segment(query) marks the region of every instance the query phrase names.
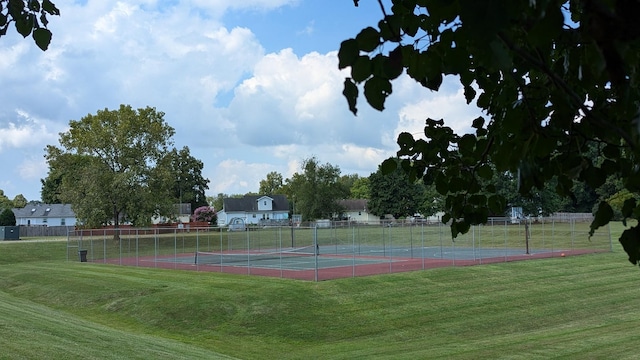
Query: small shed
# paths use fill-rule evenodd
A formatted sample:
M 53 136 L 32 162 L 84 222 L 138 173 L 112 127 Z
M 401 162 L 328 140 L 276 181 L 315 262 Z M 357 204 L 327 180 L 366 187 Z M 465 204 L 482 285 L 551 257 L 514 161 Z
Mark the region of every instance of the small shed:
M 19 226 L 1 226 L 0 229 L 0 240 L 19 240 L 20 238 L 19 234 L 20 230 Z

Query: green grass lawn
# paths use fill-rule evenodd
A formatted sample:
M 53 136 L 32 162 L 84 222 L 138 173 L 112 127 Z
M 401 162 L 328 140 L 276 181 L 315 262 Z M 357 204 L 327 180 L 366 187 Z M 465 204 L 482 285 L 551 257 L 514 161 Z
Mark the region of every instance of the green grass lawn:
M 640 334 L 640 271 L 628 263 L 617 242 L 612 253 L 455 268 L 443 268 L 417 272 L 335 280 L 317 283 L 280 279 L 225 274 L 114 266 L 66 261 L 66 242 L 0 243 L 0 359 L 173 359 L 177 358 L 210 359 L 230 357 L 244 359 L 546 359 L 550 358 L 601 359 L 637 359 L 637 339 Z

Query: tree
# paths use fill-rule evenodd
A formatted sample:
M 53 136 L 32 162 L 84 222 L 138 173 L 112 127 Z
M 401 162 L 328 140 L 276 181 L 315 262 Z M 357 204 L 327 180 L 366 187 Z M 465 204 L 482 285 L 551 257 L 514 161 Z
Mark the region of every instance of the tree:
M 439 212 L 443 211 L 444 207 L 444 197 L 437 192 L 434 185 L 427 185 L 423 184 L 423 194 L 422 201 L 419 205 L 417 211 L 423 216 L 427 217 L 435 215 Z
M 278 194 L 282 188 L 284 183 L 282 175 L 279 173 L 274 171 L 267 174 L 265 179 L 260 181 L 259 186 L 259 194 L 264 195 L 269 195 Z
M 16 226 L 16 219 L 15 215 L 11 209 L 7 208 L 6 208 L 0 212 L 0 226 Z
M 0 37 L 5 36 L 11 23 L 15 23 L 15 30 L 25 38 L 31 35 L 38 47 L 43 51 L 47 50 L 52 38 L 52 34 L 47 28 L 48 22 L 47 15 L 60 15 L 59 9 L 49 0 L 0 0 Z
M 173 210 L 174 197 L 172 191 L 172 169 L 163 168 L 158 166 L 167 155 L 174 129 L 165 123 L 163 113 L 149 107 L 134 110 L 129 106 L 121 105 L 118 110 L 103 110 L 94 115 L 89 114 L 78 121 L 72 120 L 68 131 L 60 134 L 60 148 L 48 145 L 46 157 L 50 167 L 50 175 L 61 176 L 59 197 L 63 202 L 71 204 L 80 222 L 88 226 L 96 226 L 112 223 L 117 229 L 121 221 L 125 220 L 137 225 L 148 224 L 152 216 L 170 216 Z
M 41 179 L 42 188 L 41 189 L 41 197 L 43 202 L 49 204 L 60 204 L 65 202 L 62 200 L 63 180 L 68 188 L 73 188 L 74 184 L 81 181 L 81 177 L 85 170 L 90 164 L 92 160 L 90 156 L 84 156 L 73 153 L 65 153 L 53 147 L 49 149 L 54 153 L 47 155 L 50 159 L 48 162 L 49 170 L 45 179 Z
M 176 203 L 190 203 L 192 209 L 208 205 L 205 192 L 208 188 L 209 180 L 202 177 L 203 162 L 191 156 L 189 148 L 185 146 L 180 151 L 173 149 L 166 155 L 162 161 L 161 167 L 168 169 L 172 173 L 169 175 L 173 180 L 174 185 L 173 190 L 173 195 Z
M 483 186 L 481 179 L 491 179 L 494 171 L 518 174 L 518 193 L 529 197 L 553 178 L 557 179 L 555 190 L 561 197 L 571 197 L 576 181 L 582 182 L 597 191 L 611 174 L 623 180 L 624 188 L 634 196 L 625 200 L 621 212 L 625 218 L 639 219 L 640 166 L 640 129 L 637 124 L 640 95 L 640 41 L 640 23 L 636 18 L 640 10 L 640 2 L 628 0 L 552 0 L 538 1 L 482 0 L 434 1 L 396 0 L 388 12 L 385 8 L 377 28 L 367 27 L 353 38 L 342 42 L 339 52 L 339 69 L 350 67 L 351 76 L 345 80 L 343 93 L 352 112 L 356 114 L 359 86 L 363 84 L 365 100 L 375 109 L 383 110 L 386 98 L 392 94 L 392 81 L 404 73 L 427 89 L 438 91 L 445 75 L 459 78 L 467 103 L 474 102 L 487 115 L 470 121 L 472 133 L 457 134 L 441 120 L 426 118 L 425 138 L 416 138 L 410 133 L 401 133 L 398 138 L 401 167 L 414 179 L 421 178 L 428 184 L 435 184 L 438 192 L 446 197 L 444 221 L 451 221 L 452 236 L 468 231 L 471 225 L 485 223 L 488 213 L 500 211 L 507 201 L 489 185 Z M 632 263 L 640 262 L 640 228 L 635 224 L 623 232 L 620 240 Z M 598 204 L 591 232 L 613 219 L 614 211 L 605 199 Z M 587 154 L 587 149 L 596 144 L 604 161 L 596 164 Z M 388 160 L 382 164 L 385 173 L 393 172 L 397 162 Z
M 417 211 L 423 199 L 424 194 L 422 185 L 418 183 L 414 180 L 410 180 L 408 175 L 398 168 L 394 172 L 387 174 L 383 174 L 380 166 L 377 171 L 370 175 L 370 198 L 368 205 L 370 212 L 375 215 L 382 217 L 387 214 L 391 214 L 395 219 L 414 215 Z
M 215 209 L 223 210 L 224 199 L 225 198 L 230 197 L 226 194 L 220 193 L 218 193 L 216 197 L 207 197 L 208 204 L 214 208 Z
M 17 194 L 12 201 L 13 205 L 13 207 L 18 208 L 23 208 L 27 205 L 28 201 L 27 200 L 22 194 Z
M 294 173 L 291 179 L 287 179 L 285 185 L 290 193 L 289 196 L 295 200 L 296 213 L 301 214 L 304 220 L 313 220 L 325 218 L 332 218 L 335 214 L 339 214 L 344 211 L 337 201 L 346 197 L 345 189 L 339 185 L 340 173 L 339 167 L 329 164 L 321 165 L 315 157 L 303 160 L 302 166 L 303 174 Z
M 355 179 L 350 189 L 350 197 L 354 199 L 370 199 L 370 184 L 369 177 L 360 177 Z
M 0 189 L 0 209 L 9 209 L 13 207 L 13 202 L 5 195 L 4 191 Z

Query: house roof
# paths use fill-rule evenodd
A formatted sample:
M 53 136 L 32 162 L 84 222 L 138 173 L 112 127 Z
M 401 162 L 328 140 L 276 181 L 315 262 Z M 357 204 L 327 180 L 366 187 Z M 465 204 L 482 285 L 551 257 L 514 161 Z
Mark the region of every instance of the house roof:
M 338 203 L 341 206 L 347 211 L 367 211 L 367 207 L 368 201 L 367 199 L 345 199 L 343 200 L 339 200 Z
M 249 211 L 254 212 L 258 211 L 258 200 L 264 198 L 270 198 L 273 202 L 272 211 L 289 211 L 289 204 L 285 195 L 273 195 L 269 196 L 259 195 L 253 195 L 251 196 L 245 196 L 241 198 L 225 198 L 223 201 L 223 210 L 227 212 Z
M 12 210 L 17 218 L 47 218 L 45 217 L 54 218 L 75 218 L 75 214 L 71 208 L 71 204 L 43 204 L 33 205 L 29 204 L 23 208 L 13 208 Z

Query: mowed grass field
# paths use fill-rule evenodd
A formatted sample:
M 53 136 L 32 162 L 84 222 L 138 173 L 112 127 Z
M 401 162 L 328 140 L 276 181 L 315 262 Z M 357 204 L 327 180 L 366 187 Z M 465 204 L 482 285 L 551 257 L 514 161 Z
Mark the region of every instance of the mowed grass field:
M 637 338 L 640 334 L 640 270 L 631 266 L 616 241 L 611 253 L 433 270 L 337 280 L 316 283 L 282 279 L 211 273 L 128 267 L 66 261 L 67 243 L 59 242 L 0 242 L 0 359 L 205 359 L 228 358 L 251 359 L 544 359 L 552 358 L 585 359 L 637 359 Z M 622 229 L 619 224 L 611 232 L 615 240 Z

